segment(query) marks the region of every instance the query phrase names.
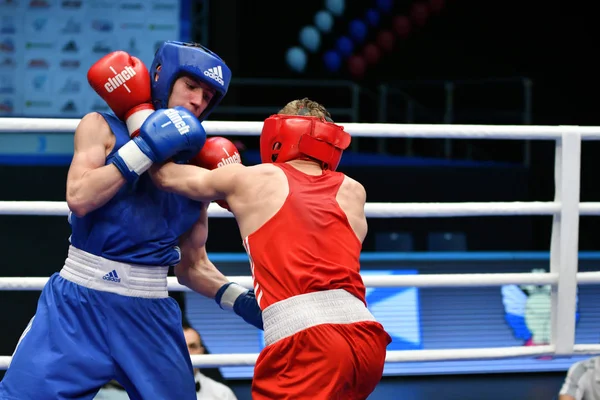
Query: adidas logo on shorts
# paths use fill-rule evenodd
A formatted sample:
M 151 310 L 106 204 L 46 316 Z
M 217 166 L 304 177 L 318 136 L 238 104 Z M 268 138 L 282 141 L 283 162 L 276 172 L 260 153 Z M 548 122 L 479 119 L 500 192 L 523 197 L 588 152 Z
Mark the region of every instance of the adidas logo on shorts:
M 204 71 L 204 75 L 216 81 L 222 85 L 224 86 L 224 83 L 221 66 L 217 66 Z
M 110 281 L 117 283 L 119 283 L 121 280 L 118 275 L 116 271 L 117 270 L 113 270 L 102 277 L 103 280 Z

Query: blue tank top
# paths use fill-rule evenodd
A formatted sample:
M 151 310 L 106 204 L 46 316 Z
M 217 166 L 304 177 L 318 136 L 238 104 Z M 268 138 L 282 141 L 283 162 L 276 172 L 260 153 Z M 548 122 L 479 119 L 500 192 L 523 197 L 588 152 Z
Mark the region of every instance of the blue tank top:
M 180 251 L 178 245 L 179 236 L 188 231 L 199 218 L 202 204 L 178 195 L 162 191 L 156 188 L 148 174 L 144 173 L 133 187 L 125 184 L 112 199 L 103 206 L 80 218 L 72 214 L 70 218 L 72 227 L 71 244 L 80 250 L 115 261 L 135 264 L 165 266 L 176 265 L 180 259 Z M 116 138 L 115 146 L 107 158 L 107 165 L 117 150 L 130 140 L 126 125 L 111 114 L 99 113 L 105 118 Z

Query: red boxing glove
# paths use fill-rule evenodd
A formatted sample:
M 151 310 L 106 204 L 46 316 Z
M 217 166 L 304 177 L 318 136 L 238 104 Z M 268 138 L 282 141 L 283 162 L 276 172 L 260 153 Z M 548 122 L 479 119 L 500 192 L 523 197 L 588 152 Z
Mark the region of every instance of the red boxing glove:
M 220 137 L 212 137 L 207 139 L 201 151 L 190 160 L 190 164 L 196 165 L 200 167 L 212 170 L 229 164 L 241 164 L 242 162 L 239 152 L 234 144 L 226 138 Z M 225 200 L 218 200 L 215 202 L 222 207 L 230 211 L 229 206 Z
M 115 51 L 105 56 L 91 66 L 87 74 L 88 82 L 98 95 L 102 97 L 118 118 L 126 122 L 130 136 L 135 137 L 146 118 L 154 111 L 151 98 L 151 89 L 150 76 L 146 67 L 138 58 L 134 57 L 123 51 Z

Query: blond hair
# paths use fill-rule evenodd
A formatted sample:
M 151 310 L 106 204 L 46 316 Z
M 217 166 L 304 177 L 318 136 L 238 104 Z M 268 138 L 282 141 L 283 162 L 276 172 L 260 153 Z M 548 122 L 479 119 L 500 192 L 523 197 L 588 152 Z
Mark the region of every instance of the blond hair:
M 313 116 L 318 117 L 322 119 L 331 121 L 331 115 L 324 106 L 315 101 L 313 101 L 307 98 L 302 99 L 294 100 L 285 105 L 277 114 L 292 115 L 296 115 Z

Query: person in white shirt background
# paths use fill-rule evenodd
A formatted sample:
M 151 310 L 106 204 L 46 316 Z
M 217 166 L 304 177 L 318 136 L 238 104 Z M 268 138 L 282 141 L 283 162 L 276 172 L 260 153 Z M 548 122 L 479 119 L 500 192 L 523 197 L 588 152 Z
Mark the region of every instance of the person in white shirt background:
M 600 400 L 600 356 L 596 356 L 591 358 L 574 363 L 569 369 L 563 385 L 559 394 L 558 400 Z

